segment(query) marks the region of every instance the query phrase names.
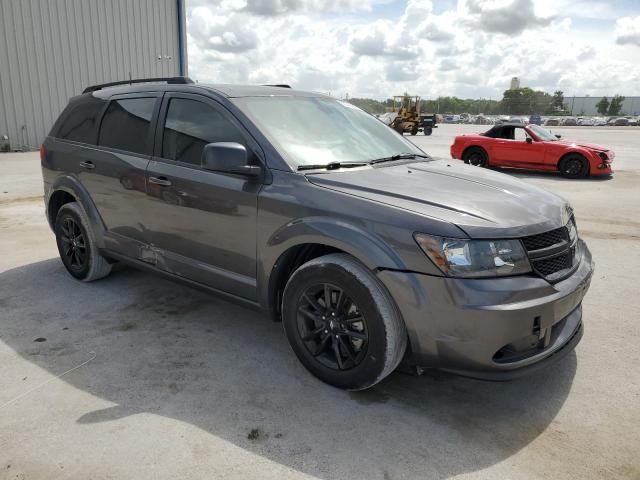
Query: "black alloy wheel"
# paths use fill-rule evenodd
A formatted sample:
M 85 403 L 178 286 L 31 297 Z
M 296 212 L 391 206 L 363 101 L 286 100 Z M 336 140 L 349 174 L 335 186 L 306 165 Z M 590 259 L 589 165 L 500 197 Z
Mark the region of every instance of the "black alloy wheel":
M 87 266 L 88 258 L 87 243 L 85 234 L 79 224 L 70 216 L 66 216 L 62 222 L 59 233 L 60 249 L 66 264 L 71 271 L 79 272 L 83 271 Z
M 344 253 L 332 253 L 310 260 L 298 267 L 288 279 L 282 297 L 282 321 L 287 338 L 294 352 L 305 368 L 322 381 L 337 387 L 350 390 L 359 390 L 371 387 L 391 373 L 399 364 L 406 350 L 408 336 L 403 322 L 390 294 L 372 271 L 353 257 Z
M 563 175 L 568 178 L 574 179 L 578 178 L 582 178 L 588 176 L 589 171 L 588 164 L 584 158 L 580 155 L 576 154 L 570 154 L 565 157 L 562 161 L 560 166 L 560 170 Z
M 366 356 L 368 344 L 368 332 L 365 317 L 352 299 L 343 289 L 328 283 L 320 283 L 307 288 L 299 300 L 297 310 L 297 321 L 298 333 L 304 345 L 311 355 L 326 367 L 340 371 L 352 369 L 360 364 Z
M 478 150 L 474 150 L 467 155 L 464 162 L 472 166 L 485 167 L 485 157 L 482 152 Z
M 76 279 L 87 282 L 96 280 L 107 276 L 111 271 L 111 264 L 100 252 L 96 245 L 91 225 L 84 210 L 78 202 L 71 202 L 63 205 L 57 213 L 54 228 L 59 254 L 66 269 Z

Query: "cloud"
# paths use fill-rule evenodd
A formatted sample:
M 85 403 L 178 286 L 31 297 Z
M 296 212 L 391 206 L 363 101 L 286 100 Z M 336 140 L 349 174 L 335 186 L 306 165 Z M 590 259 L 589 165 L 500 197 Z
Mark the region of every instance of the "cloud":
M 640 15 L 635 17 L 625 17 L 619 18 L 616 22 L 614 34 L 616 39 L 616 43 L 623 45 L 628 44 L 640 46 Z
M 416 80 L 420 74 L 417 69 L 415 65 L 402 62 L 391 62 L 387 64 L 386 71 L 386 80 L 393 82 L 403 82 Z
M 355 10 L 362 9 L 366 10 L 370 9 L 371 1 L 355 0 L 246 0 L 242 9 L 248 12 L 268 16 L 284 15 L 294 13 L 307 12 L 321 12 L 336 11 Z
M 505 34 L 510 35 L 518 34 L 527 29 L 542 27 L 549 25 L 555 17 L 551 16 L 544 17 L 536 15 L 533 0 L 485 1 L 487 0 L 467 0 L 466 5 L 469 15 L 468 21 L 484 31 L 488 32 Z
M 378 22 L 373 27 L 368 28 L 362 32 L 355 33 L 350 42 L 351 50 L 357 55 L 376 57 L 387 57 L 398 59 L 411 60 L 417 58 L 420 54 L 420 49 L 412 39 L 407 39 L 402 33 L 394 36 L 393 25 L 388 22 Z
M 189 76 L 202 82 L 263 84 L 286 83 L 298 88 L 329 93 L 339 97 L 346 95 L 383 98 L 406 91 L 429 98 L 445 95 L 499 99 L 514 75 L 520 77 L 523 85 L 552 92 L 560 88 L 568 95 L 632 95 L 640 79 L 640 68 L 632 47 L 619 48 L 616 43 L 633 43 L 635 25 L 640 23 L 634 15 L 618 19 L 614 35 L 613 23 L 591 23 L 585 27 L 565 0 L 493 0 L 484 3 L 476 0 L 454 0 L 453 4 L 439 3 L 436 11 L 429 0 L 410 0 L 405 3 L 385 0 L 264 0 L 187 0 Z
M 221 15 L 215 15 L 206 7 L 197 7 L 191 12 L 189 24 L 189 33 L 200 48 L 215 50 L 219 52 L 243 52 L 257 47 L 257 36 L 253 30 L 247 26 L 247 19 L 244 15 L 233 13 L 227 16 Z
M 453 32 L 441 29 L 435 22 L 430 22 L 422 27 L 417 34 L 418 37 L 426 39 L 435 42 L 446 42 L 451 40 L 456 37 Z
M 454 70 L 458 69 L 458 64 L 453 60 L 448 58 L 444 58 L 440 63 L 439 67 L 440 71 L 447 71 Z

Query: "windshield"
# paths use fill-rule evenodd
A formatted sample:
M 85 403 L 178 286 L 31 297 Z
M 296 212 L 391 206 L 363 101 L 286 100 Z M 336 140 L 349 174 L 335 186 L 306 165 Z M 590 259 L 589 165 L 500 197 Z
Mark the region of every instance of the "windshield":
M 242 97 L 233 100 L 260 129 L 293 168 L 303 165 L 326 165 L 332 162 L 346 163 L 367 161 L 404 153 L 415 154 L 424 154 L 421 150 L 400 136 L 380 121 L 349 103 L 329 98 L 307 97 Z
M 532 124 L 527 127 L 535 134 L 538 139 L 545 141 L 556 141 L 559 139 L 555 135 L 548 130 L 538 125 Z

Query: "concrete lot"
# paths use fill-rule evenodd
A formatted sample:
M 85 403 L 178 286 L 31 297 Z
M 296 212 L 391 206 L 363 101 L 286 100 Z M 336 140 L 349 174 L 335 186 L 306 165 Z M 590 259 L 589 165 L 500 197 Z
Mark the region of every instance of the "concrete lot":
M 435 478 L 512 479 L 640 479 L 640 196 L 640 137 L 638 129 L 556 129 L 562 135 L 610 145 L 618 154 L 614 178 L 570 181 L 553 174 L 516 173 L 518 177 L 562 194 L 574 204 L 581 235 L 587 240 L 597 264 L 595 277 L 584 303 L 585 335 L 577 350 L 546 374 L 507 383 L 488 383 L 432 372 L 418 378 L 397 372 L 369 392 L 346 393 L 320 383 L 304 370 L 288 347 L 280 325 L 269 322 L 265 315 L 133 269 L 120 269 L 104 280 L 87 285 L 74 281 L 58 261 L 54 238 L 44 221 L 38 154 L 0 154 L 0 479 L 252 478 L 391 479 Z M 464 131 L 480 131 L 485 127 L 444 125 L 430 137 L 415 136 L 414 141 L 433 155 L 447 157 L 453 134 Z

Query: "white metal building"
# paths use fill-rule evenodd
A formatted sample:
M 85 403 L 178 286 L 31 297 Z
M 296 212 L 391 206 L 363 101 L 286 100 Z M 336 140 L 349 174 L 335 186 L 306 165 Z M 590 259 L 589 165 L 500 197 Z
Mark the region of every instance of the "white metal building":
M 597 103 L 603 98 L 599 96 L 587 97 L 568 97 L 564 96 L 564 103 L 573 116 L 590 115 L 599 115 L 597 108 Z M 625 99 L 622 103 L 622 108 L 619 115 L 640 115 L 640 97 L 635 96 L 625 96 Z M 610 102 L 614 97 L 610 96 L 606 98 Z
M 187 74 L 184 0 L 0 0 L 0 149 L 6 134 L 12 149 L 37 148 L 70 97 L 80 94 L 89 85 L 134 78 L 169 77 Z

